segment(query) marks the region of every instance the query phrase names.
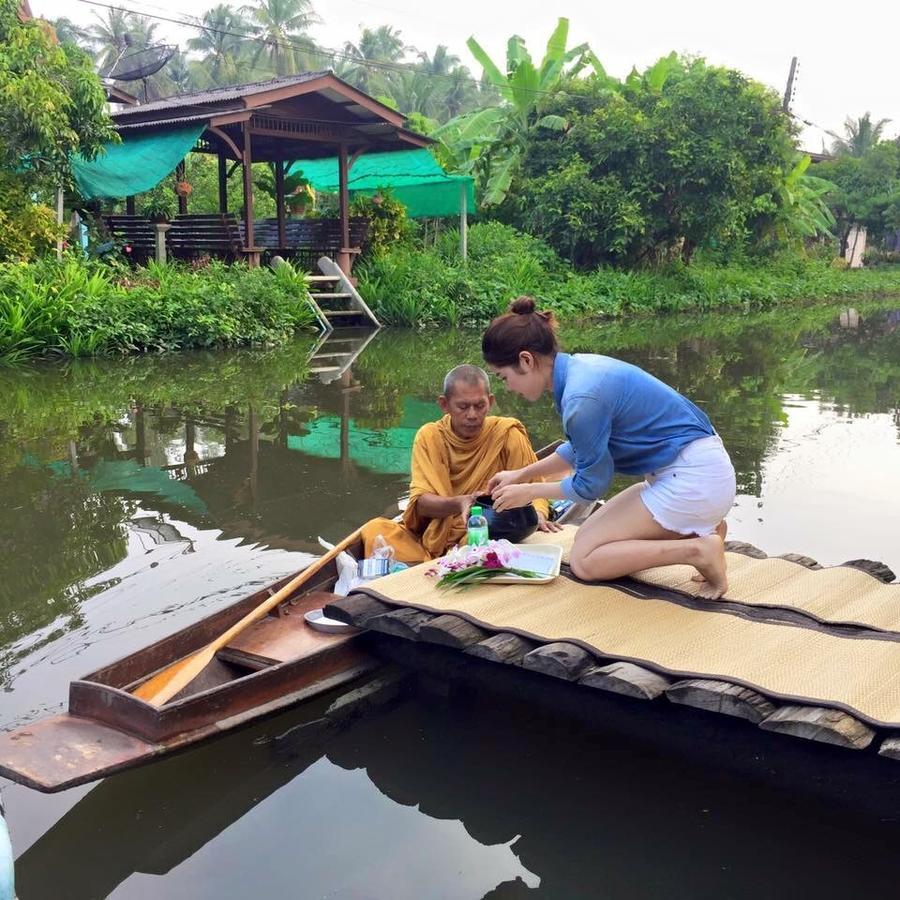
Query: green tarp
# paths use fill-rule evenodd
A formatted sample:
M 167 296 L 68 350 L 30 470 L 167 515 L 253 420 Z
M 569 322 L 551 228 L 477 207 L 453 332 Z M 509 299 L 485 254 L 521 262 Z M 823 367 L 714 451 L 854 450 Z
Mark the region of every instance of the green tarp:
M 394 197 L 404 204 L 411 218 L 459 215 L 461 203 L 461 191 L 465 191 L 468 214 L 475 214 L 474 180 L 469 176 L 446 174 L 427 149 L 418 149 L 382 153 L 365 153 L 357 157 L 349 171 L 348 186 L 351 195 L 373 196 L 380 189 L 389 189 Z M 317 191 L 337 192 L 339 188 L 337 156 L 325 159 L 296 161 L 290 169 L 290 173 L 301 172 Z
M 85 200 L 125 197 L 151 190 L 173 171 L 191 150 L 206 127 L 204 123 L 183 128 L 123 137 L 122 144 L 106 144 L 106 151 L 90 162 L 75 154 L 71 160 L 73 173 L 80 193 Z
M 358 465 L 371 471 L 383 474 L 409 475 L 413 442 L 417 431 L 424 424 L 439 418 L 442 414 L 434 401 L 422 401 L 407 397 L 403 403 L 403 416 L 396 427 L 376 430 L 359 426 L 352 418 L 349 423 L 349 457 Z M 341 454 L 341 419 L 336 416 L 322 416 L 307 424 L 307 433 L 303 435 L 288 435 L 287 443 L 288 449 L 321 458 L 339 459 Z

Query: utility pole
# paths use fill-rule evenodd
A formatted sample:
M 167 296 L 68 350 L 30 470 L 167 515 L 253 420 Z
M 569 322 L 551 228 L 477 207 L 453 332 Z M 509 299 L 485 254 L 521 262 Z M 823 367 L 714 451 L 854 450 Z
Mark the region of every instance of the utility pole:
M 791 62 L 788 79 L 783 99 L 782 109 L 786 113 L 790 113 L 790 105 L 793 95 L 793 86 L 797 68 L 798 58 L 794 55 Z

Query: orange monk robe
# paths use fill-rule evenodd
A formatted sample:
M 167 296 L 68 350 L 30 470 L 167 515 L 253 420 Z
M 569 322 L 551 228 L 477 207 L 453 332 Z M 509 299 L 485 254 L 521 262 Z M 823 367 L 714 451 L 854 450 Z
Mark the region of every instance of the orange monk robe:
M 365 524 L 362 531 L 366 557 L 371 556 L 376 538 L 380 533 L 395 550 L 397 560 L 409 563 L 422 562 L 442 555 L 466 535 L 466 523 L 461 515 L 431 519 L 418 514 L 418 497 L 427 493 L 450 497 L 483 491 L 492 476 L 503 470 L 520 468 L 535 462 L 536 458 L 523 425 L 515 418 L 488 416 L 478 437 L 470 440 L 459 437 L 452 430 L 449 416 L 445 415 L 440 421 L 423 425 L 417 433 L 412 451 L 410 500 L 400 522 L 378 517 Z M 533 504 L 545 517 L 549 516 L 549 502 L 541 498 Z

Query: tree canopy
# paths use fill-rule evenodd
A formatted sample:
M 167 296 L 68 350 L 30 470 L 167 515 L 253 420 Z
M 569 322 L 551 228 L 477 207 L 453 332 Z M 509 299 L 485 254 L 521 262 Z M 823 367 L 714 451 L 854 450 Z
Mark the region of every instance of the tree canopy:
M 4 114 L 3 139 L 0 143 L 0 169 L 19 172 L 22 178 L 60 183 L 70 181 L 69 155 L 76 152 L 91 159 L 107 141 L 115 140 L 115 133 L 105 110 L 105 96 L 88 54 L 69 43 L 59 44 L 45 24 L 35 20 L 19 21 L 17 0 L 0 0 L 0 108 Z
M 779 189 L 795 164 L 792 128 L 773 92 L 733 70 L 709 66 L 702 60 L 685 62 L 672 55 L 620 83 L 600 74 L 584 80 L 569 80 L 545 106 L 544 114 L 566 123 L 561 129 L 537 128 L 530 135 L 516 202 L 509 213 L 517 222 L 547 240 L 576 265 L 588 267 L 604 262 L 644 263 L 679 253 L 686 263 L 700 244 L 740 239 L 749 232 L 757 216 L 774 213 L 779 203 Z

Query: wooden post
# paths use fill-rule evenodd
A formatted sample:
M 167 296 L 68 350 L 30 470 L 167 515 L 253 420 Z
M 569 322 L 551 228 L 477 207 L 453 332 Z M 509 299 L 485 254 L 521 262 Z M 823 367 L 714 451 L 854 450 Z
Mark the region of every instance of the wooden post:
M 155 256 L 156 262 L 162 265 L 166 264 L 167 260 L 166 235 L 167 231 L 172 227 L 170 223 L 154 223 L 155 235 L 155 245 L 156 249 Z
M 283 250 L 286 246 L 285 207 L 284 166 L 284 161 L 280 159 L 275 162 L 275 178 L 276 198 L 278 241 L 279 249 Z
M 460 235 L 460 249 L 462 260 L 467 260 L 467 185 L 465 181 L 460 181 L 460 223 L 459 227 Z
M 258 502 L 258 469 L 259 447 L 259 426 L 257 413 L 252 403 L 249 407 L 248 420 L 248 430 L 250 449 L 250 460 L 249 483 L 251 502 L 251 507 L 255 513 Z
M 218 183 L 219 205 L 219 212 L 223 214 L 228 212 L 227 185 L 227 160 L 223 153 L 218 153 Z
M 135 456 L 140 466 L 143 467 L 147 466 L 147 457 L 146 426 L 144 408 L 141 403 L 137 403 L 134 409 L 135 433 L 136 438 L 135 449 Z
M 178 197 L 178 211 L 181 216 L 188 213 L 188 203 L 187 196 L 180 193 L 176 192 Z M 182 182 L 186 180 L 186 172 L 184 159 L 176 166 L 175 173 L 176 183 Z
M 341 143 L 339 147 L 339 210 L 341 234 L 341 246 L 339 254 L 338 263 L 345 275 L 350 276 L 351 272 L 350 252 L 349 209 L 348 166 L 348 152 L 346 143 Z
M 253 252 L 255 247 L 254 232 L 254 224 L 251 141 L 249 122 L 243 122 L 243 165 L 244 223 L 245 227 L 244 238 L 248 264 L 252 267 L 259 265 L 258 254 Z
M 135 199 L 134 195 L 130 195 L 125 198 L 126 208 L 126 215 L 132 216 L 135 215 Z
M 57 188 L 56 207 L 56 220 L 58 225 L 62 226 L 64 215 L 64 192 L 62 186 Z M 62 259 L 63 241 L 62 236 L 57 242 L 57 258 Z

